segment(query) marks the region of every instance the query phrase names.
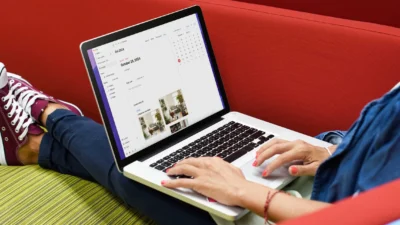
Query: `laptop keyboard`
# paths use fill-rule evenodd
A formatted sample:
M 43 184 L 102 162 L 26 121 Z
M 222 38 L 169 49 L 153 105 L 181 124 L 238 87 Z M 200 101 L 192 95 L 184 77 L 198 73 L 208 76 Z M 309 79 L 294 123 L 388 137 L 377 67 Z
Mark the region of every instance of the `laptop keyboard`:
M 206 135 L 179 149 L 149 166 L 164 172 L 178 162 L 184 159 L 192 157 L 196 158 L 201 157 L 211 157 L 218 156 L 228 162 L 232 162 L 275 136 L 271 134 L 267 135 L 264 132 L 236 122 L 229 122 L 229 123 Z

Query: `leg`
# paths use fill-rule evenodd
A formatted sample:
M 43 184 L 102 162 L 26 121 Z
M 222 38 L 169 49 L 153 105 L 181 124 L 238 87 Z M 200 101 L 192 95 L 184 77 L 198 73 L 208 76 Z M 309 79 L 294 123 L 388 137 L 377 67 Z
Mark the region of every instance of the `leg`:
M 105 131 L 103 126 L 85 117 L 81 117 L 67 110 L 59 109 L 59 105 L 49 104 L 42 116 L 42 123 L 46 125 L 50 134 L 66 148 L 80 163 L 91 175 L 95 180 L 114 194 L 119 197 L 130 206 L 140 211 L 154 220 L 159 224 L 215 224 L 213 220 L 208 213 L 197 208 L 193 207 L 173 198 L 126 178 L 117 170 L 109 145 Z M 41 145 L 41 152 L 44 145 Z
M 80 164 L 75 157 L 48 133 L 47 133 L 40 137 L 38 137 L 42 140 L 34 141 L 34 146 L 31 146 L 31 149 L 38 149 L 38 157 L 37 162 L 42 168 L 54 170 L 64 174 L 67 174 L 80 177 L 87 180 L 91 181 L 95 181 L 88 171 Z
M 25 80 L 20 77 L 14 77 L 10 79 L 10 89 L 7 85 L 7 74 L 0 70 L 0 95 L 3 94 L 0 104 L 0 113 L 13 113 L 22 111 L 18 104 L 36 121 L 40 121 L 43 125 L 47 125 L 49 131 L 48 135 L 43 136 L 42 131 L 33 125 L 32 119 L 24 123 L 24 134 L 26 136 L 27 124 L 31 124 L 29 128 L 29 134 L 39 134 L 43 137 L 39 152 L 36 149 L 36 155 L 40 154 L 41 164 L 57 170 L 85 177 L 90 177 L 126 202 L 129 205 L 141 211 L 159 224 L 214 224 L 212 218 L 205 212 L 126 178 L 119 173 L 115 165 L 103 126 L 83 117 L 79 109 L 73 105 L 46 95 L 33 87 Z M 7 162 L 19 163 L 17 158 L 12 148 L 7 148 Z M 26 139 L 17 140 L 13 146 L 22 146 Z M 14 129 L 16 133 L 21 133 L 20 128 L 21 123 L 17 123 L 18 128 Z M 30 159 L 34 159 L 35 154 L 28 154 Z M 14 121 L 7 121 L 6 125 L 10 124 L 13 126 Z M 82 175 L 85 171 L 91 176 Z M 26 114 L 21 120 L 27 120 Z M 0 157 L 0 161 L 5 161 L 4 157 Z M 7 105 L 1 105 L 5 100 Z M 17 102 L 11 94 L 15 95 Z M 51 135 L 56 141 L 51 140 Z M 66 154 L 66 148 L 70 154 Z M 30 146 L 29 139 L 27 146 Z M 13 108 L 9 107 L 12 103 Z M 5 107 L 4 112 L 1 110 Z

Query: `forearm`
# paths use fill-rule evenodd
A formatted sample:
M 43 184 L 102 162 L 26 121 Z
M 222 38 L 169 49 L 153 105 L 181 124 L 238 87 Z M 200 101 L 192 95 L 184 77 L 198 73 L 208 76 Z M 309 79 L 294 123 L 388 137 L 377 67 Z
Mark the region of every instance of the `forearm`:
M 269 204 L 268 213 L 268 219 L 275 221 L 280 221 L 295 218 L 321 209 L 330 205 L 326 203 L 309 200 L 302 199 L 291 196 L 284 193 L 279 193 L 274 196 Z M 269 188 L 255 183 L 249 182 L 245 190 L 241 191 L 239 195 L 240 201 L 240 206 L 246 208 L 263 217 L 264 217 L 264 208 L 267 197 L 269 191 L 271 191 L 270 196 L 275 190 Z

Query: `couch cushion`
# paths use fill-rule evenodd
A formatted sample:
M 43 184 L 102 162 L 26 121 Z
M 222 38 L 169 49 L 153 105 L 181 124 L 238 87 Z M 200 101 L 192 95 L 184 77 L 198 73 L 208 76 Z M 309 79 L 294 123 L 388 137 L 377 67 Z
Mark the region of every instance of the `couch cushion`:
M 64 175 L 51 171 L 42 169 L 38 166 L 9 167 L 5 166 L 0 166 L 0 224 L 112 224 L 153 224 L 150 220 L 127 207 L 103 188 L 97 184 L 68 175 Z

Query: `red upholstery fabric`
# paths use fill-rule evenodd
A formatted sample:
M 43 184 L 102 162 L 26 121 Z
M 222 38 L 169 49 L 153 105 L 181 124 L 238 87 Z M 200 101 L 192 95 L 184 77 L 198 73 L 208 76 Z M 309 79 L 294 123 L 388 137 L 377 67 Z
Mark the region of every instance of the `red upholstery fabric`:
M 302 132 L 312 135 L 328 129 L 347 129 L 358 115 L 364 104 L 388 91 L 399 79 L 400 29 L 273 8 L 240 2 L 201 0 L 192 1 L 184 0 L 131 0 L 109 1 L 105 0 L 83 1 L 20 0 L 2 2 L 0 46 L 0 61 L 4 62 L 10 71 L 23 75 L 39 88 L 59 98 L 73 102 L 82 108 L 86 115 L 99 121 L 99 114 L 79 51 L 79 44 L 84 40 L 192 5 L 197 4 L 203 8 L 206 21 L 228 96 L 233 109 Z
M 243 2 L 259 4 L 293 10 L 341 18 L 362 21 L 375 23 L 397 27 L 400 27 L 400 16 L 399 12 L 400 2 L 397 0 L 373 1 L 358 1 L 336 0 L 325 0 L 323 1 L 317 0 L 297 1 L 291 0 L 236 0 Z
M 320 224 L 329 225 L 345 224 L 358 225 L 375 225 L 387 224 L 400 218 L 400 206 L 399 202 L 400 196 L 400 180 L 397 180 L 367 192 L 361 194 L 355 198 L 349 198 L 339 202 L 332 206 L 315 213 L 299 218 L 281 223 L 278 225 L 322 225 Z

